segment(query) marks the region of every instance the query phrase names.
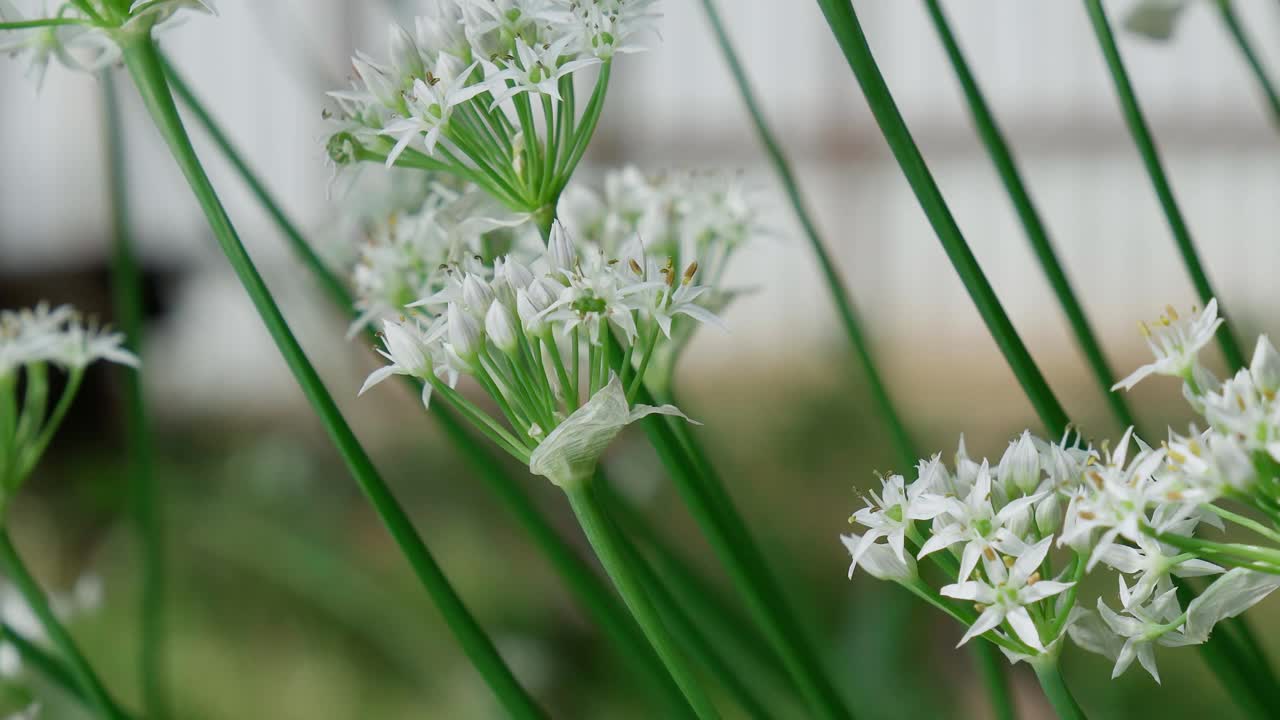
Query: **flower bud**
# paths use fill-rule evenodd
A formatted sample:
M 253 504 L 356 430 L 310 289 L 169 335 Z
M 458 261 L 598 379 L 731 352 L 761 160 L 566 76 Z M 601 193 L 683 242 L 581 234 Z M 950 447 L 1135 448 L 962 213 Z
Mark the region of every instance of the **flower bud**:
M 407 89 L 411 84 L 411 78 L 420 78 L 425 76 L 426 69 L 416 43 L 411 35 L 403 27 L 393 23 L 390 27 L 389 49 L 390 59 L 402 82 L 407 85 L 401 89 Z
M 572 239 L 562 225 L 557 221 L 553 224 L 548 243 L 548 255 L 553 269 L 564 271 L 572 271 L 577 264 L 578 259 L 577 250 Z
M 516 289 L 527 288 L 534 280 L 534 275 L 527 267 L 514 258 L 508 257 L 503 260 L 500 266 L 499 273 L 506 281 L 511 288 Z
M 483 338 L 478 322 L 470 314 L 461 310 L 456 303 L 450 303 L 447 310 L 448 326 L 448 334 L 451 345 L 458 356 L 469 364 L 473 363 L 482 346 Z
M 522 289 L 517 291 L 516 302 L 517 312 L 525 332 L 534 337 L 542 337 L 547 329 L 546 323 L 541 316 L 541 312 L 531 299 L 529 293 Z
M 485 318 L 485 331 L 491 341 L 501 350 L 508 355 L 514 355 L 519 346 L 518 331 L 511 318 L 511 313 L 505 305 L 496 300 L 490 305 Z
M 1010 497 L 1032 494 L 1038 486 L 1040 479 L 1040 456 L 1029 432 L 1025 431 L 1018 440 L 1010 444 L 1000 462 L 997 474 L 998 480 Z
M 855 534 L 841 536 L 841 540 L 854 558 L 849 569 L 849 578 L 860 567 L 877 579 L 901 582 L 908 582 L 917 578 L 917 569 L 915 559 L 909 552 L 900 556 L 887 543 L 864 543 L 862 537 Z
M 384 324 L 382 332 L 388 354 L 393 362 L 414 376 L 425 377 L 430 371 L 430 364 L 428 356 L 418 338 L 399 323 L 387 320 Z
M 401 89 L 396 87 L 381 69 L 372 63 L 360 57 L 356 57 L 352 60 L 354 69 L 364 83 L 371 94 L 383 105 L 390 108 L 398 108 L 402 101 Z
M 1063 517 L 1062 506 L 1062 499 L 1056 490 L 1050 492 L 1048 496 L 1038 502 L 1035 508 L 1035 518 L 1037 527 L 1043 535 L 1056 532 L 1059 527 Z
M 462 285 L 462 300 L 467 310 L 478 318 L 482 317 L 495 299 L 495 295 L 491 286 L 477 275 L 469 274 L 464 278 Z
M 1257 388 L 1267 394 L 1273 395 L 1280 391 L 1280 354 L 1266 335 L 1260 335 L 1258 340 L 1250 367 L 1250 373 Z

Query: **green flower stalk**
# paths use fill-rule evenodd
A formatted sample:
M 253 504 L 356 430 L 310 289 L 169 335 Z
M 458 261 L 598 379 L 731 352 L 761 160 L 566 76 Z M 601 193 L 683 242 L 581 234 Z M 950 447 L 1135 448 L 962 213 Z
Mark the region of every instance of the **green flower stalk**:
M 427 549 L 407 515 L 393 497 L 344 419 L 294 336 L 244 248 L 193 149 L 178 114 L 164 74 L 164 65 L 151 37 L 155 27 L 185 7 L 209 8 L 198 0 L 142 0 L 132 3 L 121 0 L 76 0 L 63 8 L 63 16 L 38 22 L 37 27 L 75 26 L 107 41 L 109 52 L 119 52 L 130 72 L 146 106 L 201 205 L 215 235 L 280 350 L 360 486 L 392 534 L 421 582 L 431 595 L 469 657 L 511 716 L 522 718 L 541 718 L 543 713 L 516 680 L 482 629 L 465 608 Z M 16 28 L 0 25 L 0 30 Z
M 32 310 L 0 311 L 0 564 L 68 665 L 75 682 L 99 716 L 108 720 L 120 720 L 126 717 L 50 606 L 49 600 L 27 568 L 9 539 L 5 515 L 13 498 L 38 464 L 74 401 L 87 367 L 100 360 L 136 367 L 138 358 L 124 348 L 125 336 L 85 323 L 72 308 L 42 305 Z M 50 408 L 51 368 L 66 375 L 59 399 Z

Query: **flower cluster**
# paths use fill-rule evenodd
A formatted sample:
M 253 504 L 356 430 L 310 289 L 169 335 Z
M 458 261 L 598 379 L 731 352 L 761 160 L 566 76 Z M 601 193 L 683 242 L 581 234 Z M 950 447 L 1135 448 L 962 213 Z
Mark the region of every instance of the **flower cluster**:
M 652 33 L 657 19 L 654 0 L 440 0 L 416 20 L 414 31 L 392 25 L 387 60 L 380 62 L 361 52 L 352 60 L 356 78 L 351 89 L 329 93 L 338 104 L 339 130 L 329 142 L 329 156 L 339 165 L 358 160 L 378 160 L 388 164 L 444 171 L 478 184 L 513 209 L 535 212 L 555 203 L 591 139 L 601 109 L 613 55 L 639 50 L 641 37 Z M 602 67 L 594 93 L 580 115 L 576 112 L 574 75 L 597 64 Z
M 359 315 L 351 329 L 352 333 L 368 325 L 381 326 L 382 321 L 398 319 L 404 315 L 406 306 L 418 299 L 433 295 L 445 288 L 457 267 L 479 272 L 497 256 L 510 256 L 526 264 L 536 258 L 542 243 L 526 214 L 512 213 L 474 187 L 456 189 L 442 182 L 433 182 L 411 208 L 394 211 L 369 223 L 363 230 L 364 239 L 359 245 L 352 275 Z
M 673 172 L 649 177 L 633 166 L 606 174 L 601 192 L 579 184 L 571 185 L 560 199 L 559 216 L 574 236 L 593 243 L 610 253 L 617 253 L 636 236 L 644 239 L 644 252 L 650 265 L 672 261 L 679 268 L 696 259 L 700 265 L 700 282 L 708 287 L 695 306 L 709 312 L 698 320 L 711 321 L 711 314 L 721 314 L 738 292 L 724 286 L 731 257 L 745 244 L 766 235 L 756 200 L 738 174 L 707 172 Z M 672 339 L 654 358 L 647 381 L 657 387 L 670 387 L 675 364 L 699 323 L 692 319 L 677 319 L 665 330 Z
M 210 0 L 86 0 L 56 4 L 56 11 L 49 11 L 49 2 L 42 2 L 38 11 L 21 12 L 12 0 L 0 0 L 0 23 L 24 23 L 24 28 L 0 29 L 0 51 L 22 57 L 29 68 L 28 73 L 39 87 L 42 83 L 50 61 L 56 59 L 69 69 L 96 72 L 116 62 L 120 55 L 117 39 L 123 34 L 150 32 L 154 27 L 168 21 L 185 8 L 214 14 L 214 6 Z
M 423 403 L 438 393 L 512 455 L 528 463 L 532 471 L 565 486 L 590 476 L 604 447 L 626 424 L 653 412 L 679 415 L 677 409 L 634 404 L 646 367 L 677 316 L 715 319 L 695 302 L 706 289 L 697 283 L 701 271 L 696 261 L 682 268 L 651 263 L 637 238 L 612 256 L 594 245 L 581 250 L 558 222 L 543 253 L 529 264 L 511 255 L 499 256 L 490 264 L 476 261 L 445 265 L 443 288 L 406 306 L 404 318 L 383 320 L 381 352 L 390 363 L 369 376 L 361 392 L 396 374 L 424 380 Z M 502 410 L 505 426 L 454 390 L 461 375 L 472 376 Z
M 0 417 L 0 509 L 32 470 L 47 446 L 77 390 L 86 367 L 100 360 L 137 367 L 137 358 L 123 347 L 124 336 L 83 320 L 69 305 L 52 308 L 43 304 L 33 309 L 17 311 L 0 311 L 0 414 L 5 407 L 14 409 L 15 417 Z M 52 365 L 65 371 L 68 376 L 62 395 L 50 413 L 46 402 L 49 390 L 48 368 Z
M 961 643 L 979 635 L 1000 646 L 1012 660 L 1055 655 L 1064 636 L 1115 661 L 1114 675 L 1124 672 L 1135 659 L 1158 680 L 1154 647 L 1203 644 L 1218 621 L 1240 614 L 1280 586 L 1280 549 L 1211 541 L 1195 537 L 1203 525 L 1222 530 L 1228 522 L 1280 545 L 1280 401 L 1280 356 L 1266 337 L 1260 338 L 1251 366 L 1222 384 L 1198 363 L 1197 354 L 1221 324 L 1212 301 L 1204 310 L 1182 318 L 1171 308 L 1154 326 L 1142 326 L 1156 360 L 1116 386 L 1126 388 L 1154 373 L 1183 378 L 1185 394 L 1205 419 L 1209 429 L 1171 438 L 1158 448 L 1145 443 L 1129 429 L 1114 447 L 1046 442 L 1023 432 L 995 466 L 969 459 L 962 443 L 952 471 L 935 458 L 920 463 L 914 481 L 892 475 L 850 520 L 867 530 L 843 538 L 853 557 L 850 575 L 857 566 L 880 578 L 899 582 L 935 600 L 969 627 Z M 1104 570 L 1116 573 L 1118 593 L 1114 603 L 1099 597 L 1093 607 L 1077 604 L 1078 585 L 1086 574 Z M 928 556 L 953 581 L 935 589 L 923 581 L 915 563 Z M 1197 598 L 1183 578 L 1215 577 Z M 1225 508 L 1228 499 L 1266 522 Z M 972 608 L 945 603 L 944 598 L 973 601 Z

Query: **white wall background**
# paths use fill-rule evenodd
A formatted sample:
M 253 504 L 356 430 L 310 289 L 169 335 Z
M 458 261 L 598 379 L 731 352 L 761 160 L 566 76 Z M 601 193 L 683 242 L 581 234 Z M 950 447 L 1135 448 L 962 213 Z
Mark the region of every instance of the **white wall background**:
M 957 384 L 956 366 L 986 368 L 1003 382 L 1003 365 L 889 154 L 815 4 L 798 0 L 720 0 L 731 35 L 801 178 L 890 371 L 897 392 L 919 408 Z M 1120 369 L 1141 357 L 1133 324 L 1169 302 L 1187 306 L 1195 300 L 1125 127 L 1080 1 L 951 0 L 945 3 L 956 32 L 1012 143 L 1073 280 Z M 703 340 L 691 373 L 733 357 L 741 368 L 800 360 L 840 341 L 814 265 L 772 178 L 696 1 L 667 0 L 663 43 L 620 64 L 593 159 L 637 163 L 647 168 L 702 166 L 742 168 L 757 182 L 782 239 L 750 249 L 739 262 L 739 283 L 762 288 L 730 313 L 733 335 Z M 1248 74 L 1210 2 L 1193 6 L 1171 45 L 1121 37 L 1124 52 L 1188 219 L 1222 297 L 1248 331 L 1280 331 L 1279 303 L 1280 140 Z M 224 0 L 220 19 L 196 18 L 165 35 L 167 49 L 296 219 L 307 229 L 321 232 L 332 220 L 323 155 L 322 91 L 343 79 L 353 48 L 382 52 L 387 3 L 339 0 Z M 856 4 L 879 61 L 962 227 L 1019 329 L 1057 386 L 1083 387 L 1088 377 L 969 119 L 952 73 L 919 1 L 864 0 Z M 134 106 L 129 113 L 134 213 L 149 262 L 184 265 L 194 273 L 178 299 L 180 313 L 154 335 L 155 350 L 181 358 L 183 371 L 158 384 L 174 402 L 207 409 L 252 402 L 266 409 L 297 396 L 203 228 L 202 218 L 143 114 Z M 15 63 L 0 62 L 0 267 L 9 272 L 83 262 L 104 255 L 106 238 L 98 84 L 91 78 L 54 70 L 38 97 Z M 265 217 L 219 161 L 213 175 L 244 235 L 310 343 L 339 366 L 341 329 L 311 295 Z M 1271 0 L 1236 0 L 1258 47 L 1280 77 L 1280 5 Z M 1115 21 L 1130 2 L 1107 2 Z M 823 371 L 823 361 L 798 366 Z

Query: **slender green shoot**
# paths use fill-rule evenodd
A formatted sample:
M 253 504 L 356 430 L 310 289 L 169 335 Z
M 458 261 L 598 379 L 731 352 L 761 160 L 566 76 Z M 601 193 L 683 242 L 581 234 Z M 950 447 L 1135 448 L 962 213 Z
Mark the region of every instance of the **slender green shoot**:
M 1142 158 L 1146 170 L 1157 196 L 1186 269 L 1202 303 L 1207 303 L 1216 296 L 1201 262 L 1189 229 L 1177 201 L 1165 170 L 1152 134 L 1140 106 L 1101 0 L 1084 0 L 1095 35 L 1105 59 L 1130 132 Z M 1217 334 L 1219 344 L 1233 372 L 1244 366 L 1244 356 L 1233 335 L 1230 324 L 1225 320 Z M 1220 309 L 1223 303 L 1219 298 Z
M 193 148 L 177 110 L 163 71 L 163 63 L 149 33 L 123 33 L 118 37 L 126 64 L 147 108 L 193 190 L 225 255 L 235 270 L 286 361 L 357 482 L 393 536 L 424 587 L 429 592 L 476 669 L 481 673 L 508 713 L 517 718 L 541 718 L 545 715 L 515 678 L 480 625 L 462 603 L 408 517 L 378 473 L 299 344 L 236 233 Z

